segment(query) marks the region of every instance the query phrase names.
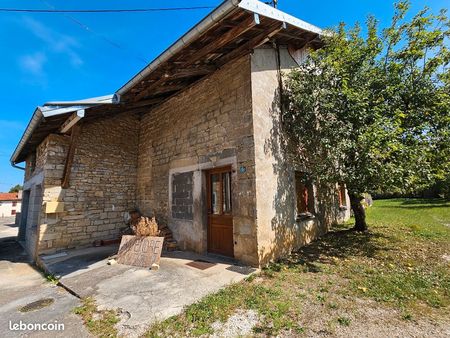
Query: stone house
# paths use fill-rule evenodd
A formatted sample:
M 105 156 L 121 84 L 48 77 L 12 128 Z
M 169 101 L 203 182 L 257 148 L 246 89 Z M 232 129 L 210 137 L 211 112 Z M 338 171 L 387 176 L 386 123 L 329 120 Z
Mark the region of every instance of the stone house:
M 228 0 L 223 3 L 128 82 L 113 95 L 71 102 L 51 102 L 37 108 L 11 159 L 13 166 L 25 161 L 24 202 L 20 235 L 32 256 L 91 245 L 97 240 L 117 239 L 128 210 L 137 207 L 146 215 L 154 215 L 171 229 L 180 249 L 232 257 L 242 263 L 259 266 L 284 255 L 327 231 L 331 223 L 348 218 L 348 198 L 343 187 L 318 187 L 307 181 L 301 169 L 291 161 L 283 146 L 279 117 L 281 80 L 282 73 L 297 66 L 304 58 L 309 48 L 321 48 L 321 29 L 255 0 Z

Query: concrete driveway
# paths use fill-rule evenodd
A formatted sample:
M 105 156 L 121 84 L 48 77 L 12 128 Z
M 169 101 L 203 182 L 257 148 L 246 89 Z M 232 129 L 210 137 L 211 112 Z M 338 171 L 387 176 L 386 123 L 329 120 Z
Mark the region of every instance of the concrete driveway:
M 15 216 L 10 216 L 8 217 L 0 217 L 0 239 L 10 237 L 16 237 L 18 233 L 18 228 L 15 224 Z
M 73 308 L 80 304 L 80 300 L 72 295 L 62 288 L 47 282 L 43 275 L 30 264 L 26 254 L 20 245 L 16 242 L 14 237 L 0 239 L 0 337 L 91 337 L 84 327 L 79 317 L 72 313 Z M 21 324 L 56 324 L 64 324 L 64 330 L 55 331 L 11 330 L 14 324 Z
M 237 265 L 230 261 L 215 257 L 203 256 L 192 253 L 179 251 L 163 254 L 160 264 L 160 269 L 156 271 L 117 264 L 108 266 L 106 256 L 117 253 L 117 246 L 107 246 L 109 247 L 91 248 L 67 252 L 66 256 L 56 257 L 44 260 L 48 270 L 61 278 L 60 283 L 81 297 L 92 296 L 100 309 L 118 309 L 121 314 L 121 320 L 117 325 L 120 334 L 129 337 L 136 337 L 142 334 L 154 322 L 180 313 L 184 307 L 197 301 L 208 294 L 219 290 L 228 284 L 240 281 L 256 271 L 256 269 Z

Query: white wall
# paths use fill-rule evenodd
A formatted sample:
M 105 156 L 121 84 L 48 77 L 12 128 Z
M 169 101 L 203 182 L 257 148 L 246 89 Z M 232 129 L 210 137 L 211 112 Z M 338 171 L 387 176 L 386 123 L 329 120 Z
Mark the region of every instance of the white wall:
M 12 215 L 12 210 L 14 210 L 18 213 L 20 212 L 21 208 L 21 202 L 19 201 L 17 201 L 15 206 L 13 206 L 13 202 L 11 201 L 0 201 L 0 216 L 1 218 L 14 216 L 16 215 Z

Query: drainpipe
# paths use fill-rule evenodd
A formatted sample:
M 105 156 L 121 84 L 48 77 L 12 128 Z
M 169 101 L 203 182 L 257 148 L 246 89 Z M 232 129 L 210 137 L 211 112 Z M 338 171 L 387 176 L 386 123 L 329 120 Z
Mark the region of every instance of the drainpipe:
M 27 170 L 23 167 L 21 167 L 15 164 L 15 163 L 11 161 L 11 166 L 18 169 L 23 170 Z

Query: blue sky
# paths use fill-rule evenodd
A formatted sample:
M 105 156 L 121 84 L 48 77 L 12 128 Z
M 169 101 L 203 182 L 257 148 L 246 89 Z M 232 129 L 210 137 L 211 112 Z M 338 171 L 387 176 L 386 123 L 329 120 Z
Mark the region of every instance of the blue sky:
M 47 101 L 58 100 L 73 100 L 113 93 L 144 66 L 153 59 L 211 10 L 172 12 L 93 14 L 70 14 L 70 18 L 61 14 L 9 13 L 0 13 L 0 72 L 1 76 L 0 91 L 1 102 L 0 109 L 0 191 L 7 191 L 12 186 L 23 181 L 23 172 L 10 166 L 9 159 L 27 124 L 35 107 Z M 374 14 L 380 21 L 381 26 L 388 25 L 393 12 L 393 1 L 357 0 L 323 0 L 319 2 L 302 0 L 280 0 L 278 8 L 322 28 L 334 26 L 342 21 L 351 24 L 364 21 L 368 14 Z M 2 0 L 0 4 L 1 8 L 38 8 L 47 9 L 45 2 L 58 9 L 135 8 L 204 6 L 217 6 L 222 0 L 113 0 L 109 1 L 91 0 L 47 0 L 43 1 L 29 0 L 14 1 Z M 412 0 L 412 14 L 427 5 L 435 12 L 448 6 L 448 0 Z

